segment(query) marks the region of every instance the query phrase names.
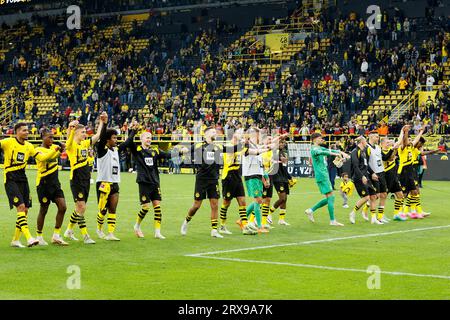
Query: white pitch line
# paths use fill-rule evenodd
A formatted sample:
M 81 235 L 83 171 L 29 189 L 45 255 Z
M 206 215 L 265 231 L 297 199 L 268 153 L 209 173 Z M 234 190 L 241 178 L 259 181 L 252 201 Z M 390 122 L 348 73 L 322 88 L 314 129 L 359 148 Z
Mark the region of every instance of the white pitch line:
M 213 255 L 225 253 L 237 252 L 254 250 L 265 249 L 280 247 L 313 244 L 317 243 L 332 242 L 351 239 L 365 238 L 382 236 L 405 233 L 416 232 L 431 230 L 439 229 L 450 228 L 450 225 L 442 225 L 444 226 L 439 226 L 420 228 L 411 229 L 394 231 L 389 232 L 366 234 L 358 235 L 343 237 L 323 239 L 307 241 L 291 243 L 270 245 L 264 246 L 242 248 L 236 249 L 217 251 L 208 252 L 193 254 L 188 254 L 184 256 L 197 257 L 204 257 L 208 255 Z
M 316 265 L 303 264 L 299 264 L 284 262 L 269 261 L 253 260 L 234 258 L 229 258 L 206 256 L 194 256 L 192 257 L 211 259 L 229 261 L 239 262 L 256 263 L 264 264 L 281 265 L 306 268 L 319 269 L 326 270 L 339 271 L 354 272 L 367 273 L 367 270 L 350 268 L 346 268 L 326 266 Z M 442 279 L 450 280 L 450 276 L 441 275 L 425 274 L 418 274 L 405 272 L 387 271 L 380 271 L 380 274 L 384 274 L 398 276 L 403 276 L 422 277 Z

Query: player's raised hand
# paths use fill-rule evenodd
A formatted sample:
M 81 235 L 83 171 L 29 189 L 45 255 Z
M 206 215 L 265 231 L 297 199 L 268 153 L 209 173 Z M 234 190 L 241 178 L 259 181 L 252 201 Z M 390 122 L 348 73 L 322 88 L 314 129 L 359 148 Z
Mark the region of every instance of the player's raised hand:
M 74 120 L 69 123 L 69 128 L 75 128 L 79 123 L 79 121 L 78 120 Z
M 100 116 L 100 121 L 101 121 L 106 124 L 107 124 L 108 120 L 108 114 L 104 111 L 103 111 Z

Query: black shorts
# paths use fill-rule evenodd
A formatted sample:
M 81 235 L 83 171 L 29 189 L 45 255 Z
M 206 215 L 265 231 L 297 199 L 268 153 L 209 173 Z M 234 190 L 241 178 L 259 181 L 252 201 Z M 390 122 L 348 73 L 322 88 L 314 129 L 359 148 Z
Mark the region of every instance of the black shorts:
M 402 188 L 399 180 L 398 175 L 395 168 L 394 168 L 386 172 L 385 173 L 385 178 L 387 185 L 387 191 L 390 193 L 394 193 L 402 191 Z
M 274 186 L 277 192 L 280 193 L 284 193 L 289 194 L 289 186 L 288 182 L 274 182 Z
M 64 193 L 59 182 L 58 181 L 52 182 L 41 181 L 39 185 L 38 187 L 37 185 L 37 191 L 38 199 L 41 205 L 49 205 L 51 201 L 52 202 L 56 203 L 56 199 L 61 198 L 65 198 Z
M 119 184 L 117 183 L 110 183 L 110 189 L 109 193 L 108 198 L 113 195 L 119 193 Z M 97 201 L 99 200 L 101 192 L 100 187 L 102 183 L 103 182 L 98 181 L 96 184 Z
M 139 195 L 140 203 L 143 204 L 149 203 L 153 201 L 160 201 L 162 200 L 160 187 L 159 185 L 144 183 L 138 183 L 139 187 Z
M 7 179 L 5 185 L 5 189 L 9 202 L 11 210 L 14 206 L 16 207 L 22 204 L 24 204 L 26 208 L 32 208 L 32 201 L 30 193 L 29 186 L 27 181 L 16 181 Z
M 384 172 L 382 172 L 377 174 L 378 177 L 378 181 L 371 179 L 372 184 L 376 190 L 376 193 L 383 193 L 387 192 L 387 186 L 386 177 Z
M 408 168 L 403 168 L 401 173 L 399 176 L 399 180 L 401 184 L 402 188 L 402 191 L 406 193 L 417 189 L 417 182 L 414 178 L 414 174 L 413 169 L 412 167 L 406 167 Z
M 222 180 L 222 187 L 223 199 L 226 200 L 231 200 L 234 198 L 241 197 L 245 197 L 245 191 L 243 183 L 241 177 L 233 176 L 229 176 L 224 180 Z
M 80 180 L 74 181 L 76 180 L 71 180 L 70 182 L 70 186 L 74 200 L 75 202 L 80 201 L 82 201 L 87 202 L 88 200 L 90 188 L 90 181 L 88 180 Z
M 269 187 L 265 188 L 267 187 L 263 186 L 263 199 L 268 198 L 272 198 L 273 196 L 273 181 L 271 176 L 270 178 L 270 183 Z
M 196 179 L 195 188 L 194 199 L 197 200 L 203 200 L 207 198 L 210 199 L 219 199 L 220 195 L 219 184 L 217 180 L 202 180 Z
M 371 195 L 376 195 L 376 190 L 374 186 L 372 184 L 370 179 L 369 178 L 367 184 L 363 184 L 362 181 L 363 180 L 353 180 L 354 185 L 357 192 L 360 197 L 365 197 Z

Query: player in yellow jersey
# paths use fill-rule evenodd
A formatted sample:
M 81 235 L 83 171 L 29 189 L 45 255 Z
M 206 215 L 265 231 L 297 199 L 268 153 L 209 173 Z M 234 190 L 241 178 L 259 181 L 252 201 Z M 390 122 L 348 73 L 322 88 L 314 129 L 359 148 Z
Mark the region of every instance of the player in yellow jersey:
M 68 245 L 68 243 L 63 240 L 60 234 L 61 227 L 63 222 L 65 213 L 67 209 L 64 193 L 61 187 L 58 176 L 58 158 L 60 155 L 60 145 L 53 144 L 53 133 L 49 130 L 41 131 L 42 145 L 35 150 L 43 154 L 47 154 L 55 151 L 56 153 L 50 158 L 45 161 L 41 161 L 37 158 L 37 175 L 36 182 L 38 198 L 40 205 L 40 209 L 37 221 L 37 238 L 39 241 L 39 245 L 47 245 L 47 243 L 43 237 L 43 229 L 45 218 L 51 202 L 55 203 L 57 207 L 57 212 L 54 231 L 51 241 L 53 244 Z
M 261 207 L 262 221 L 262 225 L 264 229 L 271 229 L 270 224 L 273 224 L 272 217 L 272 213 L 276 210 L 270 211 L 270 206 L 273 195 L 273 177 L 271 173 L 273 165 L 273 150 L 269 150 L 262 154 L 263 165 L 265 171 L 268 175 L 268 185 L 263 187 L 263 202 Z M 267 136 L 264 142 L 267 147 L 272 143 L 272 136 Z
M 419 217 L 427 217 L 432 213 L 426 212 L 422 210 L 420 193 L 420 189 L 418 181 L 419 177 L 419 170 L 420 164 L 422 160 L 422 155 L 427 155 L 439 152 L 439 149 L 426 151 L 423 150 L 423 147 L 426 141 L 421 135 L 415 139 L 416 143 L 414 144 L 412 149 L 413 157 L 413 163 L 412 161 L 413 169 L 413 174 L 415 182 L 416 187 L 417 195 L 410 200 L 411 209 L 412 208 L 417 212 L 415 212 Z
M 79 240 L 75 238 L 73 229 L 76 223 L 79 225 L 83 238 L 85 244 L 95 244 L 95 240 L 91 239 L 87 231 L 84 215 L 86 208 L 86 203 L 89 197 L 91 173 L 91 168 L 89 158 L 89 151 L 96 143 L 100 137 L 100 133 L 104 124 L 104 119 L 106 115 L 105 112 L 100 115 L 100 121 L 96 133 L 91 138 L 87 138 L 87 134 L 84 125 L 79 124 L 77 120 L 70 122 L 68 130 L 68 139 L 66 143 L 66 151 L 68 155 L 71 169 L 70 174 L 70 185 L 75 204 L 75 209 L 71 215 L 69 224 L 64 236 L 75 241 Z
M 393 143 L 395 142 L 386 137 L 382 138 L 380 143 L 382 151 L 382 159 L 384 164 L 385 176 L 387 184 L 387 192 L 395 195 L 393 220 L 398 221 L 406 221 L 407 219 L 406 215 L 403 214 L 402 209 L 403 208 L 404 196 L 398 174 L 397 155 L 398 149 L 400 145 L 403 140 L 404 130 L 402 129 L 397 143 Z
M 348 197 L 352 195 L 354 188 L 353 182 L 349 179 L 349 177 L 348 173 L 344 172 L 341 177 L 342 177 L 342 181 L 340 184 L 340 192 L 343 199 L 343 208 L 349 208 L 348 203 Z
M 248 225 L 246 210 L 245 189 L 242 181 L 241 168 L 241 155 L 246 152 L 246 148 L 243 144 L 240 148 L 235 149 L 241 142 L 243 135 L 242 130 L 237 130 L 233 135 L 231 141 L 231 146 L 226 146 L 223 155 L 223 166 L 221 178 L 222 180 L 222 185 L 223 201 L 220 210 L 220 214 L 221 224 L 218 231 L 223 234 L 232 234 L 226 227 L 226 218 L 227 212 L 233 198 L 237 199 L 240 219 L 238 223 L 240 226 L 244 235 L 254 235 L 258 233 L 251 229 Z
M 4 180 L 6 193 L 9 200 L 10 208 L 16 207 L 17 215 L 15 232 L 11 244 L 12 247 L 24 247 L 20 241 L 21 234 L 23 233 L 27 240 L 27 246 L 31 247 L 39 244 L 39 241 L 31 236 L 28 225 L 27 218 L 28 211 L 32 204 L 28 182 L 25 170 L 28 160 L 30 156 L 41 161 L 45 161 L 55 155 L 58 150 L 54 150 L 44 155 L 35 149 L 33 145 L 27 141 L 29 133 L 27 124 L 22 122 L 16 124 L 14 128 L 15 137 L 11 137 L 0 141 L 0 147 L 4 153 Z
M 403 128 L 403 138 L 401 142 L 400 147 L 398 150 L 399 160 L 399 166 L 398 170 L 399 178 L 402 188 L 403 193 L 407 194 L 405 207 L 404 208 L 404 214 L 408 215 L 412 219 L 420 219 L 424 216 L 411 211 L 411 207 L 417 207 L 417 199 L 419 198 L 417 188 L 417 184 L 414 179 L 415 177 L 413 164 L 414 160 L 413 150 L 415 145 L 417 144 L 424 131 L 423 127 L 412 143 L 409 138 L 409 132 L 410 126 L 408 125 Z M 419 204 L 419 210 L 421 209 Z

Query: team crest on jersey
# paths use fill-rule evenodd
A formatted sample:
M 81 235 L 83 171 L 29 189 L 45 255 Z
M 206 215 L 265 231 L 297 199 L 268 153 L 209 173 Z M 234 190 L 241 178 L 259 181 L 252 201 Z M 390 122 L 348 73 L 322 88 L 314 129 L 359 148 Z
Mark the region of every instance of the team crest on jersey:
M 145 195 L 144 194 L 141 198 L 142 201 L 146 201 L 147 199 Z
M 263 194 L 265 197 L 267 195 L 267 191 L 264 191 Z
M 83 198 L 83 193 L 80 192 L 78 195 L 78 198 Z
M 43 203 L 47 203 L 48 201 L 48 200 L 45 196 L 42 200 Z
M 405 191 L 407 189 L 404 187 L 402 187 L 402 191 Z
M 280 191 L 284 191 L 284 187 L 282 185 L 280 188 Z
M 14 197 L 13 201 L 14 203 L 18 203 L 19 201 L 18 197 Z
M 258 195 L 258 191 L 255 191 L 254 194 L 257 195 Z
M 200 195 L 197 191 L 197 193 L 195 193 L 195 197 L 198 197 L 196 198 L 200 197 Z
M 231 193 L 229 192 L 227 192 L 227 197 L 230 197 L 231 195 Z
M 365 195 L 367 193 L 364 191 L 362 191 L 362 195 Z

